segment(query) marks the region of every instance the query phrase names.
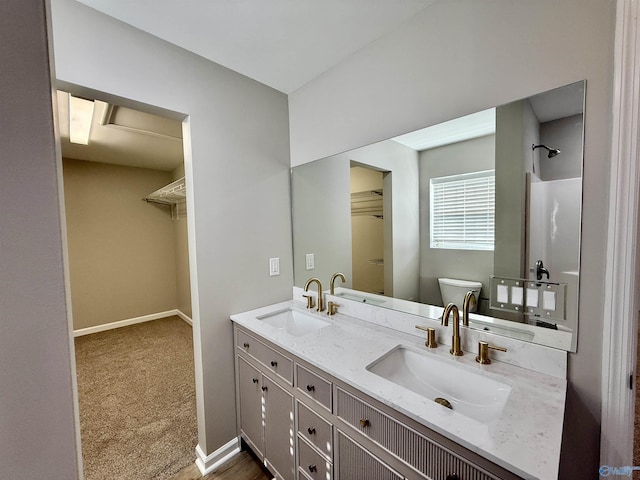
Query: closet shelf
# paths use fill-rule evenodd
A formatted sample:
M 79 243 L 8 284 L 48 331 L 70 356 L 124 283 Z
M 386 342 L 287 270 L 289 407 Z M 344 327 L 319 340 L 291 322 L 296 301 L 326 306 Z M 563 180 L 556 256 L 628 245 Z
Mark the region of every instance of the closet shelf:
M 185 178 L 183 177 L 149 194 L 142 199 L 146 202 L 169 207 L 172 220 L 177 220 L 186 214 L 186 193 Z
M 186 202 L 186 193 L 185 178 L 183 177 L 147 195 L 147 196 L 142 199 L 147 202 L 156 203 L 166 205 L 173 205 Z
M 377 200 L 381 200 L 383 196 L 383 191 L 380 189 L 372 189 L 374 190 L 369 190 L 351 193 L 351 199 L 352 203 L 373 201 Z
M 378 218 L 383 218 L 383 191 L 379 189 L 370 190 L 351 193 L 351 214 L 354 216 L 372 216 Z

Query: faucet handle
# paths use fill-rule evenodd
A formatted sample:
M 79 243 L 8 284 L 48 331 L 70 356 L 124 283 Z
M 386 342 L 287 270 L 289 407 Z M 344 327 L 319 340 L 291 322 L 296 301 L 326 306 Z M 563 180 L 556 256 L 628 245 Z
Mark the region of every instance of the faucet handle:
M 327 307 L 327 315 L 332 316 L 336 314 L 337 313 L 337 309 L 340 305 L 332 301 L 329 301 Z
M 425 346 L 428 348 L 436 348 L 438 345 L 436 341 L 436 337 L 435 336 L 436 332 L 435 328 L 429 327 L 424 327 L 419 325 L 415 325 L 415 328 L 422 330 L 426 332 L 426 337 Z
M 498 350 L 498 351 L 507 352 L 507 349 L 505 348 L 489 344 L 488 342 L 483 341 L 479 341 L 478 348 L 478 356 L 476 356 L 476 362 L 483 364 L 492 364 L 491 360 L 489 356 L 489 349 Z
M 314 304 L 314 297 L 311 295 L 303 295 L 303 297 L 307 299 L 307 309 L 313 309 L 315 305 Z

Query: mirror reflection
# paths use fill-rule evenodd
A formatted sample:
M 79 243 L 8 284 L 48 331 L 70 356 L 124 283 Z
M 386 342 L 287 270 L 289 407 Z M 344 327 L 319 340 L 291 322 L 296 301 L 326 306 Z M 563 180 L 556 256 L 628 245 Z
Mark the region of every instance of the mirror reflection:
M 364 147 L 292 168 L 292 186 L 295 286 L 303 286 L 308 277 L 330 278 L 334 272 L 343 272 L 347 278 L 340 291 L 347 298 L 419 314 L 419 304 L 442 306 L 451 301 L 460 305 L 467 290 L 478 290 L 478 300 L 471 326 L 575 352 L 577 335 L 582 181 L 583 120 L 585 81 L 576 83 Z M 560 283 L 566 291 L 564 314 L 553 318 L 490 308 L 490 276 Z

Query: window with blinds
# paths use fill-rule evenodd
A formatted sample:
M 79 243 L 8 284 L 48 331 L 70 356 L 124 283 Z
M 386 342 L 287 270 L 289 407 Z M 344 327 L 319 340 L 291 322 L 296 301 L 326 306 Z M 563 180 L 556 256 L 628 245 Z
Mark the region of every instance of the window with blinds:
M 430 179 L 430 248 L 476 250 L 494 250 L 495 210 L 495 174 L 494 170 L 477 172 Z

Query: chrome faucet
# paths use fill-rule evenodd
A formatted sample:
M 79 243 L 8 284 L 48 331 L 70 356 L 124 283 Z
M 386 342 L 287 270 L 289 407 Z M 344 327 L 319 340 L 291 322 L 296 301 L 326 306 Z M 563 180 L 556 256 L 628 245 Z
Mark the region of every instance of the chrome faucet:
M 336 279 L 339 278 L 341 279 L 342 283 L 346 283 L 346 279 L 343 273 L 335 273 L 332 277 L 330 283 L 330 293 L 331 295 L 335 295 L 335 288 L 334 284 Z
M 314 277 L 315 278 L 310 278 L 306 283 L 304 287 L 304 291 L 307 292 L 310 286 L 313 282 L 317 283 L 318 288 L 317 305 L 317 311 L 320 312 L 324 311 L 324 306 L 322 292 L 322 285 L 319 279 Z
M 477 305 L 477 300 L 474 291 L 470 290 L 466 294 L 464 298 L 463 309 L 463 325 L 469 327 L 469 314 L 470 306 L 474 305 L 473 306 Z
M 464 355 L 460 345 L 460 323 L 459 312 L 457 307 L 454 303 L 449 303 L 445 309 L 443 314 L 442 321 L 442 326 L 448 326 L 448 322 L 449 314 L 453 311 L 453 328 L 452 347 L 450 350 L 451 355 L 458 356 Z

